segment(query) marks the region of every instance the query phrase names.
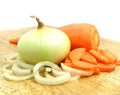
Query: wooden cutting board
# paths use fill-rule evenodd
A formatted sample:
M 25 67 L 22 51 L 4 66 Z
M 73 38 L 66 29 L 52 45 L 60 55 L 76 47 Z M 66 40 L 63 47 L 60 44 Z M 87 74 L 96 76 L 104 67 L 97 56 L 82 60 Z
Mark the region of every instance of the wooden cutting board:
M 120 67 L 116 67 L 116 70 L 112 72 L 108 73 L 101 73 L 101 74 L 88 77 L 84 78 L 80 78 L 78 81 L 68 82 L 64 84 L 55 86 L 49 86 L 38 84 L 32 79 L 24 81 L 19 82 L 11 81 L 4 79 L 0 70 L 0 74 L 0 95 L 120 95 Z M 1 31 L 0 34 L 0 69 L 4 65 L 2 62 L 3 56 L 10 53 L 17 52 L 16 47 L 16 45 L 11 44 L 7 41 L 11 38 L 18 37 L 16 36 L 24 35 L 22 34 L 31 30 L 36 27 L 31 27 L 29 28 L 17 29 L 5 31 Z M 120 60 L 120 42 L 110 40 L 102 38 L 101 39 L 100 48 L 107 48 L 114 52 L 118 57 Z

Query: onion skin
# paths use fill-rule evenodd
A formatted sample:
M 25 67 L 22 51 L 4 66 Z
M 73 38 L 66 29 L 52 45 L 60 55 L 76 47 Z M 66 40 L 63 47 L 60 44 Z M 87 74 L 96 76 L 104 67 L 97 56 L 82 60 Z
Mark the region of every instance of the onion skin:
M 18 52 L 21 58 L 26 62 L 31 64 L 35 64 L 42 61 L 49 61 L 57 64 L 61 62 L 68 54 L 70 52 L 70 48 L 71 46 L 70 41 L 68 37 L 65 33 L 60 30 L 56 28 L 45 26 L 41 27 L 40 29 L 36 29 L 26 33 L 21 37 L 17 45 Z

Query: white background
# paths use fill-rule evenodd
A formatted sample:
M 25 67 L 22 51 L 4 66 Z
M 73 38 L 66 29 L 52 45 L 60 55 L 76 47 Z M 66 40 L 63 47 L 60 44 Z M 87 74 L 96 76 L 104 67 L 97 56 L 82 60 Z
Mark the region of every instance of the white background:
M 44 23 L 45 24 L 55 26 L 62 26 L 66 24 L 74 23 L 78 22 L 80 23 L 84 22 L 94 24 L 97 28 L 101 36 L 107 38 L 120 41 L 120 34 L 119 36 L 120 28 L 120 5 L 119 0 L 0 0 L 0 31 L 5 30 L 17 28 L 27 27 L 32 26 L 36 26 L 37 24 L 34 19 L 33 19 L 28 16 L 34 15 L 38 16 Z

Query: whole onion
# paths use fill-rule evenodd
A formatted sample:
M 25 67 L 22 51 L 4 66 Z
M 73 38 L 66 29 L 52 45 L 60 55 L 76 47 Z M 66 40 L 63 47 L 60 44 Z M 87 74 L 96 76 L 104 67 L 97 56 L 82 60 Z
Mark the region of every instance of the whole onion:
M 48 61 L 53 62 L 57 64 L 61 62 L 68 54 L 70 50 L 71 44 L 70 46 L 70 41 L 67 35 L 62 31 L 54 27 L 45 25 L 39 20 L 40 19 L 34 16 L 31 17 L 36 18 L 36 20 L 38 23 L 38 27 L 35 29 L 24 34 L 20 39 L 17 46 L 18 52 L 21 58 L 26 62 L 31 64 L 35 64 L 42 61 Z

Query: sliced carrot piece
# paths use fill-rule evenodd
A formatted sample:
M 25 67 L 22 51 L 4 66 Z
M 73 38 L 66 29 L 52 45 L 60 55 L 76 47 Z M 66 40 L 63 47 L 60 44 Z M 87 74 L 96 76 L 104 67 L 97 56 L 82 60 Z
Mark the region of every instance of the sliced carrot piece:
M 114 63 L 118 66 L 120 66 L 120 60 L 118 60 Z
M 86 51 L 86 49 L 84 48 L 77 48 L 73 50 L 72 50 L 69 55 L 69 57 L 71 61 L 76 60 L 80 60 L 82 56 L 83 56 Z
M 90 50 L 89 52 L 96 58 L 98 62 L 105 63 L 106 64 L 110 64 L 110 62 L 108 58 L 100 53 L 101 52 L 97 52 L 96 50 Z
M 101 71 L 97 66 L 94 73 L 94 75 L 98 75 Z
M 110 63 L 115 63 L 117 60 L 117 56 L 114 55 L 110 50 L 106 49 L 104 50 L 102 51 L 104 52 L 102 52 L 104 56 L 106 56 L 110 61 Z
M 101 54 L 103 54 L 103 49 L 97 49 L 97 52 Z
M 16 37 L 18 38 L 13 38 L 9 40 L 10 43 L 15 44 L 17 45 L 18 41 L 19 41 L 20 37 Z
M 93 64 L 88 63 L 88 62 L 76 60 L 74 60 L 73 63 L 73 67 L 77 69 L 88 71 L 96 71 L 97 66 Z
M 97 65 L 101 72 L 110 72 L 114 70 L 116 66 L 116 64 L 106 64 L 98 63 Z
M 73 67 L 73 63 L 68 62 L 64 62 L 64 64 L 70 67 Z
M 97 60 L 96 59 L 93 55 L 88 52 L 86 52 L 81 58 L 82 61 L 89 62 L 93 64 L 97 64 Z
M 66 65 L 70 67 L 73 67 L 73 64 L 69 57 L 69 54 L 65 59 L 63 63 Z
M 67 57 L 66 57 L 64 62 L 67 63 L 71 63 L 72 62 L 69 57 L 68 55 Z

